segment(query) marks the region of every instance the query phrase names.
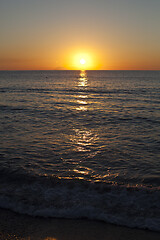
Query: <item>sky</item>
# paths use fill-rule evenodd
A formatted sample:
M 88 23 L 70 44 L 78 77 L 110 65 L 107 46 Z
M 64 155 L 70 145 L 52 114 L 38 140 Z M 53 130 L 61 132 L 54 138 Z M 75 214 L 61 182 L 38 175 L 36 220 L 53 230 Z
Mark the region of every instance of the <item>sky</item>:
M 160 70 L 160 0 L 44 0 L 0 0 L 0 70 L 43 70 L 80 69 L 82 68 L 100 70 Z

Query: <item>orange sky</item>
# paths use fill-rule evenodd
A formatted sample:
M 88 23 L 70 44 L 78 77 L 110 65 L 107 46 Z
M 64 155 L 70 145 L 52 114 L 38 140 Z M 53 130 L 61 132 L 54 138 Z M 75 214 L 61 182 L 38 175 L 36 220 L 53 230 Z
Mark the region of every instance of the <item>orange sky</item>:
M 159 29 L 160 17 L 159 11 L 160 7 L 160 1 L 156 0 L 151 1 L 147 0 L 134 1 L 128 0 L 116 0 L 112 1 L 98 0 L 83 0 L 79 1 L 67 0 L 57 0 L 53 1 L 49 0 L 44 1 L 40 0 L 16 1 L 7 0 L 0 3 L 0 27 L 1 31 L 0 52 L 0 70 L 35 70 L 44 69 L 48 70 L 61 69 L 80 69 L 82 68 L 100 70 L 100 69 L 113 70 L 123 69 L 130 70 L 142 69 L 151 70 L 160 70 L 160 33 Z M 84 58 L 86 62 L 83 67 L 80 63 L 80 58 Z

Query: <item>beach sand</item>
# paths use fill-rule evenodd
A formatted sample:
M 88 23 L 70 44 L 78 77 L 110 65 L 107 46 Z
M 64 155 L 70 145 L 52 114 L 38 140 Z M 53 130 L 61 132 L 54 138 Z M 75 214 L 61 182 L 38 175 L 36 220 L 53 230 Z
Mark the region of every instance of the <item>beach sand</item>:
M 0 209 L 0 239 L 7 240 L 13 239 L 33 240 L 160 240 L 160 233 L 146 230 L 132 229 L 124 227 L 117 226 L 98 221 L 82 220 L 76 220 L 60 219 L 48 218 L 32 217 L 15 213 L 4 209 Z

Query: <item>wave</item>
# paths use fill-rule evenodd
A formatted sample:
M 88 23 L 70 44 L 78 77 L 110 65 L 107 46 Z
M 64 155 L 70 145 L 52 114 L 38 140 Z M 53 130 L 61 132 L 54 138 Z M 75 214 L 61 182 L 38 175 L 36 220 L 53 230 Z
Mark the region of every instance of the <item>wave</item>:
M 41 177 L 32 176 L 27 180 L 26 176 L 19 176 L 11 177 L 6 181 L 1 181 L 0 196 L 0 207 L 9 209 L 17 212 L 34 216 L 48 217 L 65 218 L 85 218 L 95 220 L 100 220 L 111 223 L 131 227 L 147 229 L 156 231 L 160 231 L 160 188 L 153 188 L 137 186 L 134 187 L 101 182 L 91 182 L 78 179 L 61 179 L 54 177 L 41 176 Z
M 31 87 L 33 88 L 13 87 L 0 87 L 0 92 L 19 92 L 24 93 L 22 92 L 29 93 L 51 93 L 55 92 L 68 94 L 73 93 L 77 93 L 81 92 L 88 93 L 107 94 L 118 94 L 116 93 L 122 94 L 126 94 L 130 95 L 134 94 L 138 95 L 140 93 L 148 93 L 148 91 L 156 92 L 158 90 L 155 88 L 148 89 L 139 88 L 133 89 L 121 88 L 105 89 L 104 88 L 104 87 L 97 86 L 95 87 L 90 87 L 82 88 L 76 87 L 68 88 L 68 87 L 63 85 L 59 87 L 58 88 L 56 84 L 54 87 L 50 88 L 39 88 Z

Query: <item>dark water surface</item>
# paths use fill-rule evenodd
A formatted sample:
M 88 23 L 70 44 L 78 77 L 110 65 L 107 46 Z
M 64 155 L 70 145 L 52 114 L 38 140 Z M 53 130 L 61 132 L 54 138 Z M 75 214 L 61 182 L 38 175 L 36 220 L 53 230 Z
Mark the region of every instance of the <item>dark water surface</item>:
M 1 96 L 0 105 L 1 114 L 0 163 L 0 206 L 19 212 L 34 215 L 73 218 L 79 218 L 83 217 L 102 220 L 132 227 L 147 228 L 154 230 L 160 230 L 160 71 L 7 71 L 0 71 L 0 92 Z

